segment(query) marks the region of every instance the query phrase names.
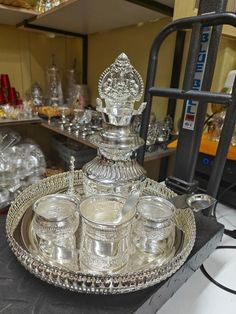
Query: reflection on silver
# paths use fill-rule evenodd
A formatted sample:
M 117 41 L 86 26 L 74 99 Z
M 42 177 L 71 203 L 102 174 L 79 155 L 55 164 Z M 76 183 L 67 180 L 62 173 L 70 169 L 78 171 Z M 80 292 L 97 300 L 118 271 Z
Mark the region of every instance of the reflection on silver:
M 41 254 L 48 259 L 61 264 L 65 264 L 69 263 L 73 265 L 77 263 L 76 248 L 76 242 L 75 233 L 78 227 L 79 223 L 78 205 L 77 200 L 70 195 L 60 194 L 52 194 L 40 198 L 34 203 L 33 208 L 34 214 L 32 222 L 33 231 L 34 231 L 38 238 L 38 247 Z
M 186 259 L 191 251 L 195 241 L 196 231 L 194 216 L 191 209 L 188 208 L 179 210 L 177 208 L 174 220 L 177 229 L 174 248 L 171 256 L 162 260 L 154 259 L 144 259 L 138 252 L 135 247 L 131 247 L 131 256 L 127 265 L 126 272 L 121 271 L 117 274 L 101 275 L 94 275 L 85 273 L 79 269 L 79 259 L 77 268 L 64 263 L 59 264 L 42 256 L 39 251 L 37 239 L 32 232 L 32 206 L 35 201 L 43 196 L 68 190 L 68 173 L 64 173 L 47 178 L 35 184 L 23 191 L 16 199 L 9 210 L 6 223 L 6 229 L 8 241 L 12 250 L 22 265 L 33 274 L 43 280 L 49 283 L 72 291 L 96 294 L 113 294 L 130 292 L 146 288 L 166 279 L 179 269 Z M 176 195 L 163 185 L 147 178 L 144 187 L 143 194 L 160 196 L 168 199 Z M 82 175 L 82 171 L 75 171 L 75 187 L 76 192 L 80 198 L 84 198 Z M 79 250 L 79 240 L 81 236 L 80 226 L 76 234 L 76 240 L 77 250 Z
M 137 207 L 138 216 L 136 221 L 133 227 L 133 235 L 132 237 L 134 245 L 142 252 L 145 252 L 149 254 L 154 254 L 156 258 L 164 257 L 169 255 L 172 251 L 175 240 L 175 227 L 174 220 L 175 208 L 173 204 L 165 199 L 155 196 L 145 196 L 140 198 Z
M 80 204 L 80 211 L 82 218 L 82 232 L 80 254 L 80 266 L 83 271 L 98 274 L 112 274 L 124 269 L 128 262 L 130 250 L 130 229 L 135 213 L 135 207 L 132 207 L 128 212 L 123 215 L 122 209 L 126 199 L 122 197 L 113 195 L 95 195 L 87 198 Z

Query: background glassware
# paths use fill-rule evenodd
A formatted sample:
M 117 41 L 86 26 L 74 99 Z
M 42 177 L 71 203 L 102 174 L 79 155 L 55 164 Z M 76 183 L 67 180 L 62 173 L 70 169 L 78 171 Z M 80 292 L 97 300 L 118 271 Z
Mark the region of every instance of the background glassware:
M 213 118 L 211 123 L 209 125 L 208 130 L 209 136 L 209 140 L 215 141 L 219 141 L 220 136 L 222 128 L 224 123 L 225 115 L 225 111 L 221 111 L 223 112 L 216 113 Z
M 154 152 L 152 151 L 156 150 L 156 145 L 157 129 L 157 125 L 156 123 L 150 124 L 150 122 L 148 127 L 147 134 L 146 145 L 145 150 L 148 152 Z
M 225 115 L 226 115 L 225 111 L 223 111 L 215 113 L 212 119 L 208 124 L 208 135 L 209 140 L 215 141 L 219 141 L 221 134 L 222 129 L 224 124 Z M 231 143 L 232 146 L 236 146 L 236 123 L 234 132 L 232 136 Z
M 91 121 L 92 125 L 92 129 L 97 131 L 102 129 L 103 121 L 101 113 L 97 111 L 93 110 L 92 111 L 92 119 Z
M 83 200 L 80 205 L 80 212 L 82 219 L 82 237 L 80 251 L 80 268 L 86 272 L 97 273 L 114 273 L 124 268 L 128 262 L 130 250 L 130 232 L 131 226 L 135 213 L 135 208 L 133 208 L 125 215 L 123 217 L 121 212 L 126 199 L 122 197 L 111 195 L 94 195 Z
M 39 239 L 39 249 L 42 255 L 63 264 L 66 262 L 71 263 L 76 263 L 77 254 L 76 251 L 76 242 L 75 233 L 79 225 L 78 200 L 69 195 L 63 194 L 51 194 L 38 199 L 33 206 L 34 215 L 33 220 L 33 228 L 35 233 Z
M 73 108 L 78 109 L 83 109 L 83 110 L 87 107 L 88 107 L 90 103 L 88 86 L 86 85 L 76 84 L 74 87 L 73 104 L 72 103 Z
M 33 104 L 35 107 L 42 106 L 43 104 L 43 94 L 41 86 L 36 82 L 32 85 L 31 90 L 31 97 Z
M 236 146 L 236 125 L 235 123 L 235 127 L 231 141 L 232 146 Z
M 132 229 L 132 240 L 135 246 L 142 252 L 153 254 L 158 258 L 170 254 L 173 248 L 174 243 L 175 239 L 175 225 L 173 220 L 175 213 L 175 208 L 173 204 L 165 199 L 160 197 L 154 196 L 144 196 L 140 198 L 137 207 L 137 218 Z
M 12 199 L 16 192 L 41 179 L 46 169 L 46 165 L 45 158 L 39 146 L 29 140 L 19 142 L 20 140 L 20 135 L 14 132 L 9 129 L 2 129 L 0 132 L 0 187 L 5 188 L 9 191 L 10 195 L 10 199 Z
M 59 122 L 61 128 L 63 129 L 68 121 L 69 121 L 66 116 L 68 115 L 70 111 L 69 107 L 65 106 L 61 106 L 59 109 L 61 116 L 61 120 Z
M 55 105 L 62 106 L 64 102 L 63 101 L 63 94 L 62 90 L 61 79 L 59 70 L 56 66 L 54 62 L 54 55 L 52 55 L 52 66 L 47 69 L 47 74 L 48 94 L 48 104 L 51 105 Z
M 68 106 L 71 107 L 73 107 L 74 102 L 78 92 L 77 84 L 76 81 L 77 81 L 76 76 L 76 59 L 74 59 L 74 63 L 72 67 L 72 68 L 67 71 L 67 97 L 66 101 Z
M 146 144 L 148 146 L 154 145 L 156 143 L 157 137 L 157 132 L 158 124 L 155 122 L 150 122 L 149 124 L 147 137 Z
M 74 126 L 75 134 L 76 136 L 80 136 L 79 135 L 85 138 L 86 136 L 91 134 L 95 132 L 93 131 L 92 130 L 92 110 L 90 110 L 86 109 L 81 111 L 81 109 L 74 109 L 78 112 L 75 114 L 78 114 L 77 117 L 76 121 L 72 121 L 73 123 L 75 122 L 75 124 L 72 124 L 73 128 Z
M 4 207 L 9 201 L 10 199 L 10 195 L 9 191 L 5 188 L 0 187 L 0 208 Z
M 77 125 L 78 124 L 80 119 L 84 113 L 84 109 L 76 108 L 74 109 L 73 110 L 74 114 L 74 118 L 73 118 L 72 122 L 76 127 Z
M 150 118 L 148 130 L 146 143 L 147 147 L 146 146 L 147 151 L 152 152 L 156 147 L 153 145 L 158 144 L 164 144 L 168 141 L 173 128 L 173 121 L 171 117 L 169 115 L 165 117 L 164 121 L 156 121 L 156 117 L 154 113 L 152 112 L 150 116 Z M 141 116 L 135 116 L 134 120 L 132 125 L 135 132 L 139 133 L 140 132 L 141 120 Z M 161 147 L 165 149 L 165 146 Z
M 173 130 L 173 120 L 171 116 L 169 115 L 167 115 L 164 119 L 164 123 L 169 131 L 170 134 Z
M 11 146 L 15 145 L 16 144 L 20 141 L 21 137 L 18 133 L 7 128 L 1 128 L 0 133 L 0 154 L 4 152 L 4 150 Z
M 135 133 L 136 132 L 138 135 L 140 131 L 140 129 L 142 116 L 141 115 L 137 115 L 135 116 L 134 117 L 132 123 L 132 127 Z
M 169 140 L 170 132 L 169 125 L 164 122 L 158 121 L 157 124 L 157 137 L 156 139 L 157 143 L 165 143 Z

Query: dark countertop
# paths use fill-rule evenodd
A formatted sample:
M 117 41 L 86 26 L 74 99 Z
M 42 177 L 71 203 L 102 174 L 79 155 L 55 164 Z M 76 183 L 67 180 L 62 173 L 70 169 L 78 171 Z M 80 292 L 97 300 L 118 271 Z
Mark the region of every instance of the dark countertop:
M 221 240 L 223 233 L 223 226 L 218 223 L 213 219 L 197 214 L 196 217 L 197 233 L 197 237 L 195 245 L 188 259 L 182 267 L 173 275 L 168 279 L 152 287 L 139 291 L 127 294 L 106 296 L 102 295 L 93 295 L 79 294 L 51 286 L 30 274 L 17 260 L 8 246 L 5 235 L 5 217 L 0 215 L 0 314 L 49 314 L 53 313 L 58 314 L 70 314 L 74 313 L 85 314 L 124 314 L 128 313 L 147 314 L 155 313 L 193 273 L 214 250 Z

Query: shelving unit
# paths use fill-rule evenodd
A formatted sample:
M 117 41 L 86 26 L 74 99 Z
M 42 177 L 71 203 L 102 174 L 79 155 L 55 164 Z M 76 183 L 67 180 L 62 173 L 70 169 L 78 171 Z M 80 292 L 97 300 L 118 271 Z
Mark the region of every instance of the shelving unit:
M 44 13 L 23 21 L 16 26 L 38 31 L 49 32 L 64 36 L 80 37 L 82 41 L 82 83 L 87 85 L 87 70 L 88 66 L 87 62 L 88 50 L 88 35 L 97 32 L 102 32 L 117 28 L 133 25 L 149 21 L 154 21 L 167 16 L 173 16 L 173 12 L 174 0 L 150 0 L 146 1 L 138 0 L 69 0 Z
M 42 14 L 34 15 L 24 18 L 16 23 L 17 27 L 21 27 L 35 30 L 53 32 L 60 35 L 72 36 L 81 38 L 83 42 L 83 50 L 82 54 L 83 62 L 82 68 L 83 78 L 83 83 L 87 84 L 87 71 L 88 35 L 92 33 L 108 31 L 109 30 L 150 21 L 154 21 L 169 16 L 173 16 L 173 12 L 174 0 L 150 0 L 146 1 L 136 0 L 68 0 L 60 5 Z M 86 139 L 69 134 L 61 129 L 47 123 L 43 122 L 41 127 L 55 133 L 60 134 L 75 141 L 94 148 Z M 145 161 L 158 160 L 169 156 L 173 154 L 175 150 L 168 150 L 149 153 L 145 156 Z
M 169 148 L 165 149 L 159 149 L 155 151 L 151 152 L 146 152 L 145 154 L 144 161 L 146 162 L 160 160 L 167 157 L 173 156 L 176 150 L 177 149 L 172 148 Z
M 35 11 L 22 8 L 14 7 L 0 4 L 0 22 L 1 24 L 12 25 L 16 25 L 20 23 L 25 20 L 35 17 L 38 15 Z
M 154 6 L 150 7 L 144 7 L 144 1 L 104 0 L 69 0 L 54 8 L 27 21 L 24 26 L 32 28 L 49 28 L 55 30 L 60 30 L 77 34 L 89 34 L 97 32 L 105 31 L 121 27 L 158 19 L 162 18 L 166 15 L 172 15 L 173 9 L 167 6 L 162 5 L 167 9 L 163 10 L 159 9 L 163 13 L 158 12 L 158 4 L 156 1 L 156 11 Z
M 61 129 L 56 125 L 52 123 L 53 124 L 47 124 L 49 123 L 43 121 L 41 124 L 42 127 L 54 132 L 54 133 L 62 135 L 74 141 L 96 149 L 97 147 L 89 142 L 87 138 L 78 137 L 65 131 Z M 168 148 L 166 149 L 159 149 L 152 152 L 146 152 L 145 157 L 145 162 L 153 161 L 155 160 L 159 160 L 163 158 L 169 157 L 173 155 L 174 155 L 176 149 L 174 148 Z
M 51 124 L 49 124 L 46 122 L 42 122 L 41 125 L 43 127 L 58 134 L 62 135 L 70 139 L 71 139 L 76 142 L 83 144 L 92 148 L 96 148 L 96 146 L 90 143 L 86 138 L 78 137 L 65 131 L 61 129 L 55 125 Z
M 42 120 L 40 118 L 36 117 L 36 118 L 29 119 L 13 120 L 8 119 L 0 120 L 0 127 L 3 126 L 13 126 L 18 125 L 33 124 L 37 123 L 37 124 L 41 123 Z

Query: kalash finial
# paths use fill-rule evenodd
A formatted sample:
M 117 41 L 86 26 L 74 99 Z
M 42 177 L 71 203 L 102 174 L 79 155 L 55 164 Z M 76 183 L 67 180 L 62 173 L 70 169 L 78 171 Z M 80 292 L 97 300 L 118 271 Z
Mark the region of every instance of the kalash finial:
M 144 88 L 143 82 L 141 77 L 137 70 L 132 66 L 129 59 L 125 53 L 121 53 L 117 58 L 114 63 L 109 66 L 102 74 L 99 80 L 98 89 L 101 99 L 97 98 L 97 110 L 103 113 L 104 119 L 111 124 L 118 125 L 128 125 L 133 115 L 141 114 L 145 107 L 146 103 L 142 103 L 138 110 L 134 110 L 134 103 L 140 100 L 142 96 Z M 102 99 L 106 100 L 105 101 L 105 108 L 103 105 Z
M 135 151 L 144 144 L 144 140 L 134 130 L 131 125 L 131 119 L 133 115 L 141 114 L 145 106 L 144 102 L 138 110 L 134 110 L 134 102 L 140 100 L 142 96 L 144 87 L 141 76 L 131 64 L 126 54 L 122 53 L 117 58 L 114 63 L 103 72 L 99 81 L 98 88 L 101 99 L 98 99 L 97 108 L 102 113 L 104 121 L 103 128 L 99 131 L 89 137 L 89 141 L 94 145 L 98 147 L 98 153 L 96 157 L 84 165 L 82 169 L 83 175 L 83 186 L 85 195 L 104 194 L 117 194 L 123 196 L 127 196 L 134 190 L 140 191 L 146 176 L 146 172 L 142 166 L 137 163 Z

